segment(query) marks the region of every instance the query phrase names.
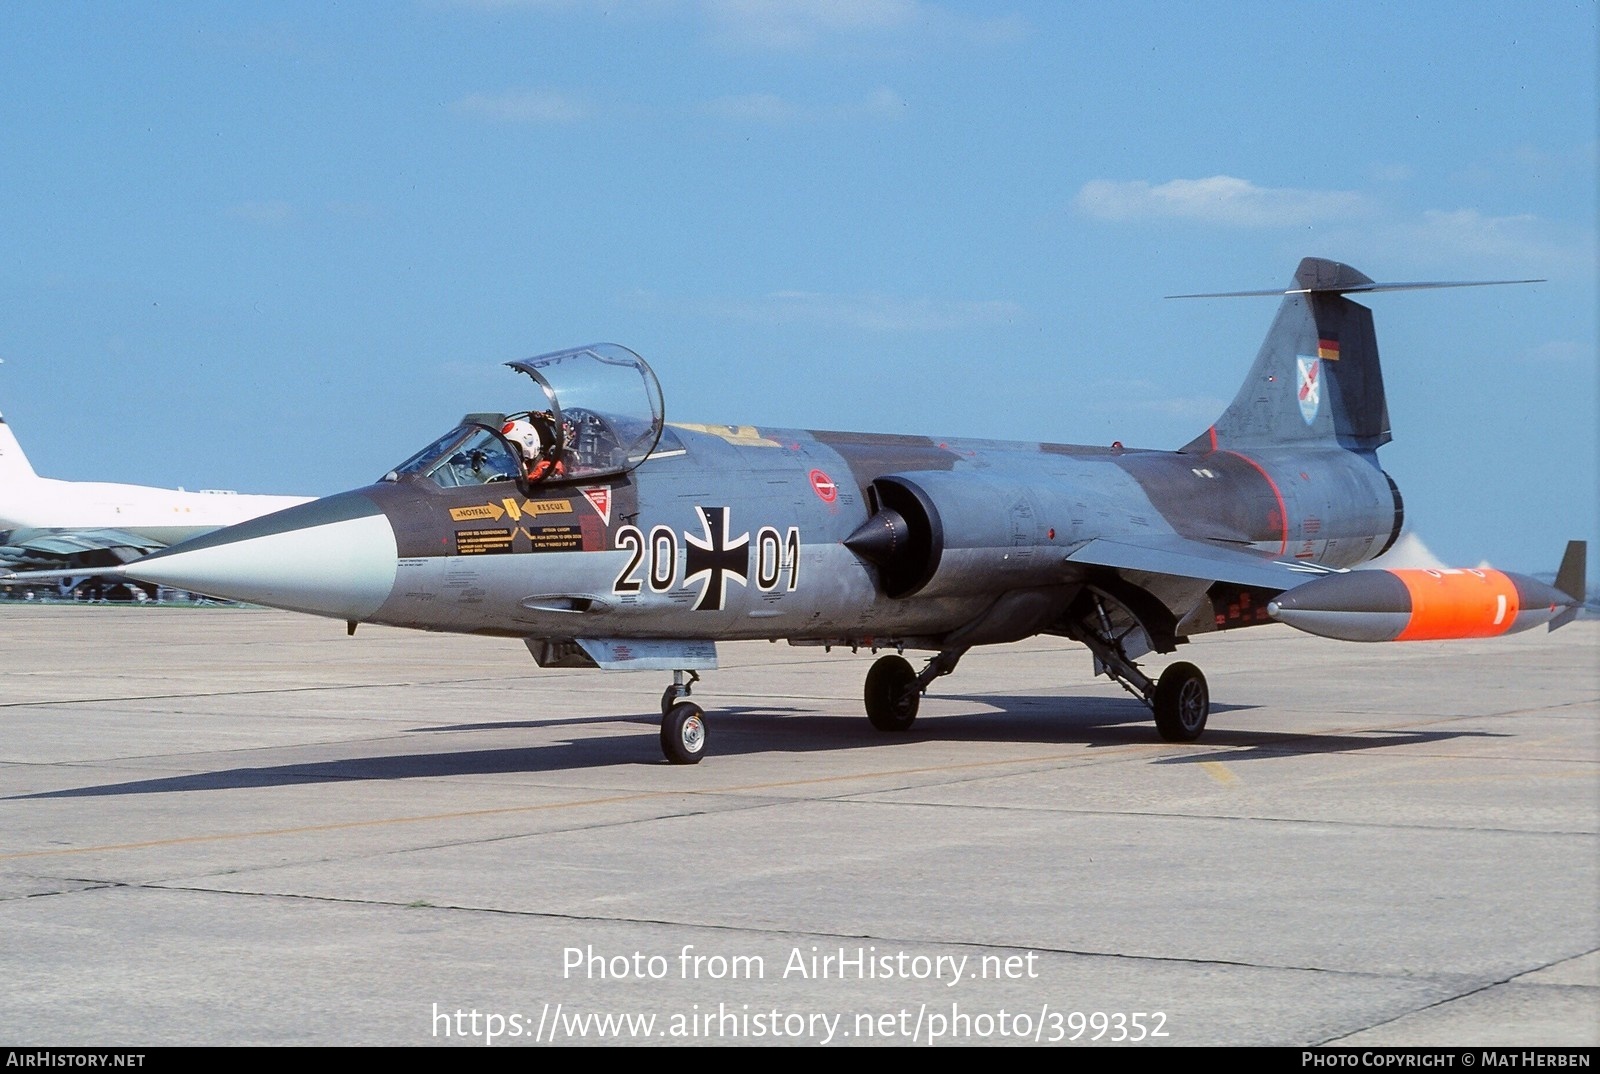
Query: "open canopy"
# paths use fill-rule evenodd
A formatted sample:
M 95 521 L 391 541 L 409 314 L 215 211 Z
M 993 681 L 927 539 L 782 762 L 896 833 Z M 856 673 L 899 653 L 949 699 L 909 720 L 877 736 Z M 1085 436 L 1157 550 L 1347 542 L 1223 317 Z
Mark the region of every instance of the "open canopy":
M 459 426 L 396 468 L 395 475 L 417 474 L 443 487 L 509 482 L 528 484 L 563 481 L 590 481 L 629 472 L 650 455 L 662 437 L 664 409 L 659 382 L 642 357 L 619 345 L 602 343 L 555 352 L 506 364 L 533 380 L 533 397 L 526 408 L 505 414 L 470 414 Z

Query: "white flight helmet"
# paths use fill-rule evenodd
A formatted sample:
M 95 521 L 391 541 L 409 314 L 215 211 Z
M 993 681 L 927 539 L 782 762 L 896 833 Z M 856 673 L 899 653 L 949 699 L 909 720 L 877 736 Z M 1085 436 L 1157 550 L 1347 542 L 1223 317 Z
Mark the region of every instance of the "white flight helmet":
M 506 423 L 501 432 L 521 451 L 525 460 L 531 461 L 538 458 L 545 445 L 543 438 L 535 425 L 524 419 L 515 419 Z

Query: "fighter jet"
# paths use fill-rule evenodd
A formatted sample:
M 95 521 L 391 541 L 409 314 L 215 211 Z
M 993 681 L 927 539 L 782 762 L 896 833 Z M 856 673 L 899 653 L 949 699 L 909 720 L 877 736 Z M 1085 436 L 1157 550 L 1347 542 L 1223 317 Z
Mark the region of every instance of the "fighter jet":
M 659 381 L 641 357 L 620 345 L 595 344 L 506 363 L 525 379 L 504 412 L 472 415 L 371 484 L 160 550 L 121 569 L 136 579 L 359 623 L 522 638 L 540 666 L 670 671 L 662 701 L 661 749 L 671 763 L 696 764 L 707 750 L 707 715 L 689 697 L 699 672 L 716 667 L 718 641 L 755 638 L 882 653 L 865 678 L 864 707 L 873 727 L 895 733 L 913 726 L 922 694 L 970 649 L 1049 633 L 1082 643 L 1096 668 L 1149 705 L 1160 737 L 1184 743 L 1202 735 L 1210 710 L 1208 683 L 1195 664 L 1178 660 L 1153 679 L 1138 662 L 1149 654 L 1171 654 L 1194 636 L 1277 621 L 1328 636 L 1372 641 L 1495 635 L 1573 619 L 1583 593 L 1584 545 L 1572 543 L 1554 586 L 1493 570 L 1351 572 L 1395 543 L 1404 520 L 1403 498 L 1375 455 L 1392 437 L 1370 310 L 1344 295 L 1441 284 L 1380 284 L 1343 264 L 1308 257 L 1299 266 L 1266 339 L 1235 398 L 1216 422 L 1178 451 L 734 426 L 666 425 Z M 904 658 L 905 649 L 932 654 L 920 671 Z
M 104 482 L 82 482 L 43 478 L 35 472 L 9 424 L 0 415 L 0 568 L 48 569 L 77 583 L 97 576 L 101 568 L 112 567 L 186 539 L 308 501 L 311 497 L 247 495 L 218 490 L 189 491 Z

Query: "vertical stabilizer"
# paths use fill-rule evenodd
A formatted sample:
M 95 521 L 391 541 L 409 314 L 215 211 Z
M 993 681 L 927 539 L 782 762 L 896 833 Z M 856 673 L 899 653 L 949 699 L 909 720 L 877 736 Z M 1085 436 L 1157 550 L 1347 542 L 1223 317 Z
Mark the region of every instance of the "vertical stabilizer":
M 1568 608 L 1549 623 L 1548 630 L 1552 631 L 1570 622 L 1578 616 L 1586 600 L 1587 574 L 1586 541 L 1569 541 L 1554 581 L 1554 588 L 1570 599 L 1571 603 Z
M 1285 292 L 1281 306 L 1247 378 L 1232 403 L 1212 427 L 1182 450 L 1190 451 L 1305 444 L 1336 444 L 1352 450 L 1371 451 L 1392 439 L 1371 310 L 1342 296 L 1343 292 L 1386 288 L 1346 265 L 1317 258 L 1305 258 L 1295 274 L 1295 287 Z
M 28 461 L 10 426 L 6 423 L 4 417 L 0 414 L 0 487 L 37 480 L 37 475 Z
M 1587 543 L 1583 541 L 1569 541 L 1554 581 L 1555 588 L 1574 600 L 1581 603 L 1586 597 L 1586 551 Z

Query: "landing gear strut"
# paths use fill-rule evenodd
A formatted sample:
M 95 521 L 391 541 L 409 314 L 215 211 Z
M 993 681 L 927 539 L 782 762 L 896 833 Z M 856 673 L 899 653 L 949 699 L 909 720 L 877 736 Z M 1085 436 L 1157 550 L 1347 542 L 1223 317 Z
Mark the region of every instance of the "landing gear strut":
M 664 717 L 678 702 L 687 698 L 692 694 L 692 685 L 700 681 L 700 677 L 696 671 L 691 670 L 687 672 L 679 670 L 674 672 L 674 682 L 667 687 L 661 698 L 661 711 Z M 687 673 L 688 679 L 684 681 Z
M 1114 632 L 1103 604 L 1096 597 L 1097 627 L 1085 622 L 1078 623 L 1070 636 L 1087 646 L 1095 656 L 1095 673 L 1108 675 L 1152 709 L 1159 737 L 1168 742 L 1193 742 L 1202 735 L 1209 715 L 1209 691 L 1204 675 L 1193 663 L 1176 662 L 1165 670 L 1158 681 L 1149 679 L 1128 654 L 1126 643 L 1135 632 L 1143 632 L 1137 624 L 1120 634 Z M 1149 651 L 1147 645 L 1139 651 Z

